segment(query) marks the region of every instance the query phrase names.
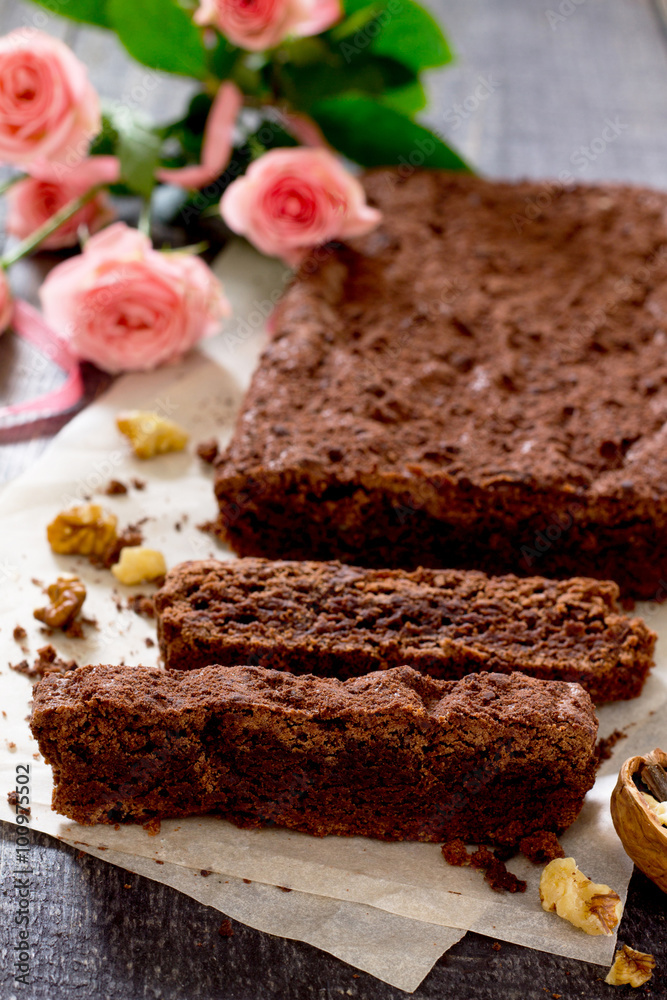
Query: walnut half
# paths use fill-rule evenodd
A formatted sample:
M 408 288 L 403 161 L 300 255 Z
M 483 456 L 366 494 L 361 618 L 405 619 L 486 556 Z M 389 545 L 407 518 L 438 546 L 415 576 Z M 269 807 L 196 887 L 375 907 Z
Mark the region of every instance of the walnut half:
M 60 576 L 55 583 L 48 586 L 47 593 L 51 603 L 48 607 L 37 609 L 33 612 L 35 618 L 50 627 L 64 629 L 72 623 L 80 610 L 86 597 L 86 588 L 82 581 L 76 576 Z
M 667 753 L 657 747 L 653 752 L 627 759 L 620 769 L 618 780 L 611 796 L 611 813 L 614 826 L 626 852 L 640 870 L 667 893 L 667 828 L 665 821 L 667 806 L 665 801 L 664 776 L 667 769 Z M 662 774 L 663 780 L 656 785 L 654 777 Z M 662 795 L 663 801 L 659 801 L 658 794 Z
M 123 411 L 118 414 L 116 421 L 118 429 L 128 438 L 137 457 L 141 459 L 148 459 L 164 453 L 184 450 L 190 437 L 182 427 L 152 411 Z
M 550 862 L 543 871 L 540 883 L 540 897 L 543 909 L 547 911 L 554 911 L 560 916 L 591 935 L 611 935 L 620 921 L 623 907 L 619 896 L 607 885 L 594 883 L 579 870 L 573 858 L 559 858 Z
M 47 527 L 47 538 L 52 551 L 61 554 L 79 554 L 87 556 L 101 556 L 107 548 L 116 538 L 117 519 L 115 515 L 103 509 L 100 505 L 91 503 L 78 505 L 60 513 L 56 517 Z
M 641 952 L 624 945 L 620 950 L 616 951 L 614 961 L 605 979 L 606 983 L 610 985 L 624 985 L 628 984 L 636 988 L 647 982 L 651 977 L 656 964 L 654 956 L 650 954 Z

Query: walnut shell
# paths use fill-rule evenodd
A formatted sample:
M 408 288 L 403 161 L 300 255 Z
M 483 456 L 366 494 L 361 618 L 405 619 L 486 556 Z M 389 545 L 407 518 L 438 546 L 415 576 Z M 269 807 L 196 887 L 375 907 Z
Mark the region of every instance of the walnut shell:
M 667 893 L 667 829 L 648 805 L 634 782 L 633 777 L 645 764 L 658 764 L 667 769 L 667 754 L 659 748 L 643 756 L 636 756 L 626 760 L 620 771 L 617 783 L 612 794 L 610 806 L 613 824 L 626 852 L 640 870 Z

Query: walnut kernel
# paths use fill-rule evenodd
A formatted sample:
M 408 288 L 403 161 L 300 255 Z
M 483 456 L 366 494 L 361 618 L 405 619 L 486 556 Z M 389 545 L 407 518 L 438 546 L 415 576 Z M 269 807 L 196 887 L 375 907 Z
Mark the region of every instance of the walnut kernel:
M 54 520 L 47 526 L 47 538 L 52 551 L 61 554 L 75 554 L 101 556 L 105 550 L 116 538 L 117 517 L 97 504 L 90 503 L 75 506 L 58 514 Z
M 119 582 L 129 586 L 156 579 L 165 575 L 167 571 L 165 560 L 161 552 L 141 546 L 122 547 L 120 554 L 119 562 L 111 567 L 111 571 Z
M 579 870 L 573 858 L 559 858 L 550 862 L 543 871 L 540 883 L 540 897 L 543 909 L 547 911 L 554 911 L 560 916 L 591 935 L 611 935 L 620 921 L 623 907 L 619 896 L 607 885 L 594 883 Z
M 628 984 L 635 988 L 644 984 L 652 977 L 652 973 L 656 963 L 654 956 L 650 954 L 641 952 L 624 945 L 620 950 L 616 951 L 614 961 L 605 979 L 606 983 L 612 985 L 624 985 Z
M 33 612 L 35 618 L 50 627 L 64 629 L 73 622 L 81 608 L 86 597 L 86 588 L 82 581 L 76 576 L 61 576 L 47 588 L 47 593 L 51 603 L 48 607 L 37 609 Z
M 642 793 L 643 797 L 651 811 L 655 813 L 662 824 L 667 826 L 667 802 L 660 802 L 654 798 L 650 793 Z
M 128 438 L 137 457 L 144 459 L 149 459 L 159 454 L 183 450 L 189 440 L 189 436 L 185 430 L 177 424 L 165 418 L 154 412 L 137 410 L 135 411 L 125 411 L 117 415 L 116 423 L 119 430 Z

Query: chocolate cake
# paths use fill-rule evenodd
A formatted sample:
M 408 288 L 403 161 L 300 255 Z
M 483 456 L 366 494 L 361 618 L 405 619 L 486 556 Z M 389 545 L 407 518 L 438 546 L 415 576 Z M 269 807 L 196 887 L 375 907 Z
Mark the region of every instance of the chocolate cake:
M 398 169 L 373 171 L 364 179 L 369 200 L 384 212 L 384 223 L 374 233 L 305 263 L 273 316 L 274 334 L 251 384 L 230 445 L 217 465 L 218 533 L 239 555 L 326 559 L 373 566 L 445 566 L 558 577 L 577 575 L 616 580 L 626 595 L 661 599 L 667 595 L 667 193 L 626 186 L 494 182 L 467 175 Z
M 297 673 L 345 678 L 404 664 L 437 678 L 454 679 L 475 671 L 522 672 L 545 679 L 579 681 L 596 702 L 638 696 L 651 665 L 655 636 L 640 619 L 623 616 L 617 604 L 618 588 L 614 583 L 578 578 L 563 581 L 509 576 L 493 578 L 476 571 L 418 569 L 414 572 L 364 569 L 333 562 L 288 562 L 249 558 L 224 562 L 211 560 L 184 563 L 171 570 L 155 599 L 161 650 L 167 668 L 184 670 L 214 664 L 249 663 Z
M 41 752 L 54 773 L 53 809 L 81 823 L 139 821 L 214 812 L 241 826 L 279 825 L 313 834 L 365 835 L 390 840 L 467 840 L 512 844 L 536 830 L 561 831 L 574 821 L 594 780 L 597 721 L 589 697 L 578 684 L 539 680 L 520 674 L 476 674 L 455 682 L 433 680 L 403 666 L 343 682 L 246 666 L 205 668 L 184 673 L 143 667 L 85 666 L 63 677 L 48 676 L 36 688 L 31 726 Z

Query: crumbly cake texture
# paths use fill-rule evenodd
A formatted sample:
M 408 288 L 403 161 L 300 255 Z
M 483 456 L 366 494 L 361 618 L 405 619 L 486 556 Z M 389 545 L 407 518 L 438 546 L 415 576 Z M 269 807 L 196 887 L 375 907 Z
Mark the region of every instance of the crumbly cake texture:
M 230 445 L 217 464 L 218 532 L 240 555 L 327 559 L 374 566 L 449 566 L 560 577 L 578 574 L 617 581 L 626 595 L 662 599 L 667 591 L 667 193 L 626 186 L 492 182 L 460 173 L 378 170 L 364 179 L 369 201 L 385 213 L 380 229 L 302 268 L 273 316 L 274 334 L 251 384 Z
M 580 682 L 598 703 L 638 696 L 653 661 L 655 635 L 640 619 L 624 616 L 617 605 L 618 587 L 614 583 L 578 578 L 558 582 L 541 578 L 489 577 L 477 571 L 419 569 L 414 572 L 364 569 L 335 562 L 291 562 L 250 558 L 227 561 L 190 561 L 173 568 L 155 598 L 161 651 L 167 668 L 183 670 L 211 665 L 255 664 L 269 668 L 343 678 L 403 665 L 435 677 L 452 680 L 475 671 L 523 672 L 539 678 Z
M 439 841 L 456 838 L 511 844 L 537 830 L 561 831 L 574 821 L 594 780 L 597 722 L 589 696 L 578 684 L 537 680 L 521 674 L 475 674 L 456 682 L 433 680 L 405 666 L 344 681 L 291 674 L 251 666 L 209 667 L 184 673 L 144 667 L 84 666 L 63 677 L 48 676 L 36 688 L 31 726 L 42 754 L 54 773 L 53 809 L 83 824 L 137 821 L 215 812 L 241 826 L 279 825 L 317 835 L 364 835 L 391 840 Z

